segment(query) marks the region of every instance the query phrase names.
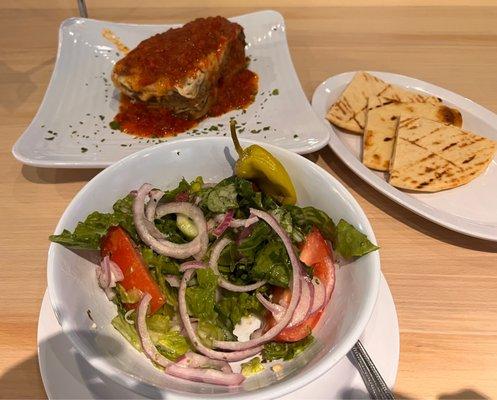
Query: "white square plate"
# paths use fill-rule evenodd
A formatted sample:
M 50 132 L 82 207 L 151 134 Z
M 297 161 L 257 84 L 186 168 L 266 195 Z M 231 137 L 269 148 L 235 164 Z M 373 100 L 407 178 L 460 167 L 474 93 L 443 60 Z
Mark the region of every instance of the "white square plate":
M 400 190 L 387 183 L 387 174 L 371 170 L 362 164 L 362 136 L 347 133 L 326 122 L 331 135 L 329 144 L 338 157 L 361 178 L 376 189 L 403 206 L 420 215 L 452 230 L 483 239 L 497 241 L 497 209 L 494 204 L 497 193 L 497 156 L 492 160 L 486 171 L 472 181 L 460 187 L 435 193 L 409 192 Z M 456 108 L 461 112 L 463 119 L 463 128 L 490 139 L 497 141 L 497 115 L 468 99 L 447 90 L 426 82 L 405 76 L 390 73 L 373 71 L 372 74 L 387 82 L 401 86 L 411 90 L 440 97 L 446 105 Z M 332 77 L 318 86 L 313 95 L 312 106 L 323 122 L 328 109 L 337 99 L 357 72 L 347 72 Z
M 112 67 L 121 56 L 113 45 L 102 36 L 102 29 L 111 29 L 130 49 L 152 35 L 179 25 L 147 25 L 125 24 L 78 18 L 69 18 L 61 24 L 57 59 L 52 77 L 39 111 L 33 121 L 14 146 L 13 155 L 24 164 L 43 167 L 85 168 L 106 167 L 132 153 L 161 141 L 157 139 L 148 140 L 113 131 L 109 126 L 119 108 L 119 96 L 110 79 Z M 173 142 L 191 136 L 205 137 L 227 134 L 229 117 L 234 117 L 245 129 L 240 135 L 249 139 L 273 144 L 301 154 L 312 152 L 324 147 L 330 136 L 327 127 L 314 113 L 302 89 L 291 60 L 286 39 L 284 18 L 276 11 L 262 11 L 232 18 L 236 22 L 243 26 L 247 41 L 246 52 L 251 60 L 249 68 L 259 75 L 259 90 L 254 103 L 244 112 L 237 110 L 215 118 L 208 118 L 195 128 L 197 132 L 188 132 L 166 139 Z

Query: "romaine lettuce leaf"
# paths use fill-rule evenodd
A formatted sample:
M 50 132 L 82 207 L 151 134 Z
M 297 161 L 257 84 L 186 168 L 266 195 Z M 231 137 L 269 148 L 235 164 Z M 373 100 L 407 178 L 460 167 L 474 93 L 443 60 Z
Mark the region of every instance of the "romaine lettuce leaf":
M 292 359 L 301 353 L 314 342 L 314 337 L 310 334 L 303 339 L 299 341 L 290 343 L 278 342 L 270 342 L 265 344 L 261 354 L 264 361 L 273 361 L 278 359 L 282 359 L 286 361 Z
M 265 369 L 264 365 L 261 362 L 261 358 L 259 357 L 254 357 L 254 358 L 247 362 L 241 364 L 241 372 L 245 377 L 249 377 L 257 374 L 261 372 Z
M 156 345 L 158 351 L 167 358 L 173 361 L 175 361 L 191 349 L 185 337 L 180 334 L 178 330 L 169 330 L 169 331 L 158 336 L 157 340 L 153 343 Z
M 288 287 L 291 276 L 291 266 L 287 251 L 281 240 L 275 240 L 268 243 L 258 254 L 254 265 L 251 271 L 251 277 L 255 280 L 264 280 L 273 285 L 284 287 Z
M 147 247 L 142 247 L 141 252 L 143 258 L 148 267 L 157 269 L 163 276 L 168 274 L 179 275 L 179 264 L 170 258 L 166 256 L 157 254 L 151 249 Z
M 217 318 L 217 314 L 214 309 L 215 305 L 215 297 L 217 286 L 217 281 L 218 279 L 214 272 L 209 268 L 205 269 L 198 269 L 196 274 L 198 285 L 186 288 L 186 301 L 189 312 L 193 317 L 206 320 L 213 320 Z
M 198 321 L 197 330 L 197 334 L 201 340 L 203 344 L 211 348 L 213 344 L 213 340 L 233 340 L 235 339 L 234 335 L 221 324 L 217 319 L 211 320 L 206 320 L 202 319 Z
M 102 213 L 96 211 L 92 213 L 82 222 L 78 223 L 73 233 L 67 230 L 63 230 L 62 234 L 56 235 L 52 235 L 48 238 L 53 242 L 58 243 L 68 247 L 80 249 L 91 249 L 96 250 L 100 248 L 100 240 L 111 226 L 120 225 L 126 230 L 135 241 L 139 241 L 133 222 L 132 210 L 131 210 L 133 198 L 129 195 L 124 198 L 119 200 L 114 204 L 112 213 Z
M 117 316 L 112 319 L 111 323 L 116 330 L 120 332 L 123 337 L 136 349 L 140 352 L 142 350 L 140 340 L 137 332 L 134 325 L 129 324 L 120 312 Z
M 301 207 L 289 205 L 286 205 L 282 208 L 290 212 L 292 219 L 293 225 L 298 227 L 306 233 L 308 233 L 313 226 L 316 226 L 327 240 L 333 240 L 334 224 L 331 218 L 323 211 L 311 206 L 301 208 Z
M 357 230 L 354 226 L 350 224 L 345 220 L 341 219 L 336 227 L 333 238 L 334 248 L 335 251 L 344 258 L 359 257 L 376 250 L 380 248 L 370 242 L 366 235 Z
M 219 316 L 219 318 L 228 329 L 232 332 L 236 324 L 240 323 L 242 317 L 252 314 L 256 314 L 257 315 L 263 313 L 264 308 L 255 295 L 244 292 L 240 293 L 232 292 L 225 292 L 221 300 L 217 303 L 215 308 Z

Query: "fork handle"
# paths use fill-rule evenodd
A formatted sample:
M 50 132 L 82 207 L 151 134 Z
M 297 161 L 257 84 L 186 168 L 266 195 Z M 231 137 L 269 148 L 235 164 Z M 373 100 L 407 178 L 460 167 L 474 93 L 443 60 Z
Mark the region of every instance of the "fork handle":
M 386 384 L 361 342 L 359 340 L 350 351 L 353 357 L 353 361 L 360 373 L 367 389 L 372 399 L 380 399 L 395 400 L 395 397 Z

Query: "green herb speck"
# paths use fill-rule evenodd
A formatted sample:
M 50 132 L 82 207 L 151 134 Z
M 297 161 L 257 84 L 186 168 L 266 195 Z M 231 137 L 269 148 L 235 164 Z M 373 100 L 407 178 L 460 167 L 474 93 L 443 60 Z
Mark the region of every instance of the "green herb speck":
M 274 89 L 271 93 L 271 95 L 276 95 L 274 96 L 279 95 L 279 89 Z
M 85 153 L 89 150 L 87 148 L 83 147 L 81 147 L 81 153 Z

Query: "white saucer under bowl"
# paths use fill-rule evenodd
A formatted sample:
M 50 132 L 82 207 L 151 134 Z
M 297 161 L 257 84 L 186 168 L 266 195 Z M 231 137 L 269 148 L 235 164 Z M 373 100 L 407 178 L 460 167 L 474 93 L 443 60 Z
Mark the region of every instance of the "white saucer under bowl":
M 141 399 L 141 396 L 104 377 L 96 370 L 73 348 L 69 339 L 65 336 L 54 315 L 50 303 L 48 292 L 46 292 L 41 306 L 37 339 L 40 370 L 47 396 L 51 399 Z M 399 330 L 395 306 L 386 279 L 382 277 L 377 301 L 369 323 L 360 339 L 390 388 L 394 386 L 397 373 L 399 357 Z M 353 399 L 369 398 L 366 389 L 358 372 L 348 358 L 344 358 L 324 375 L 306 386 L 281 398 L 285 400 L 355 398 Z M 176 396 L 172 393 L 166 398 L 174 400 Z

